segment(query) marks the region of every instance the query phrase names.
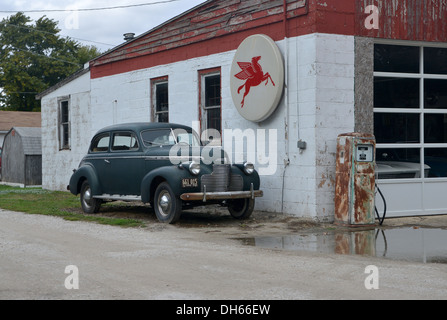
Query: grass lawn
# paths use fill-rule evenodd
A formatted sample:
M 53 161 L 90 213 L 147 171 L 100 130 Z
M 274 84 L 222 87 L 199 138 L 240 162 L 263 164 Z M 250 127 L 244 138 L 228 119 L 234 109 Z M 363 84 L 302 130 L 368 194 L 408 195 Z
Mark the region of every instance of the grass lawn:
M 0 185 L 0 208 L 8 210 L 33 214 L 38 214 L 56 216 L 62 217 L 66 220 L 77 221 L 89 221 L 102 224 L 122 226 L 123 227 L 142 227 L 146 225 L 141 221 L 133 219 L 114 218 L 108 217 L 102 217 L 98 215 L 78 213 L 74 211 L 80 208 L 80 199 L 68 192 L 52 191 L 44 190 L 40 188 L 27 188 L 13 187 L 4 185 Z

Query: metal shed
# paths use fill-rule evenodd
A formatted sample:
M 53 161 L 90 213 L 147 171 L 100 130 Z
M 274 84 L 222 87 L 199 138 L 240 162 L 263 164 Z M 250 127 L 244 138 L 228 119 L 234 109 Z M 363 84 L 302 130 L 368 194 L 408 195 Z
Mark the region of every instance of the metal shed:
M 2 164 L 2 181 L 6 182 L 23 184 L 24 185 L 42 185 L 42 153 L 41 132 L 41 128 L 19 127 L 13 127 L 7 134 L 3 143 Z

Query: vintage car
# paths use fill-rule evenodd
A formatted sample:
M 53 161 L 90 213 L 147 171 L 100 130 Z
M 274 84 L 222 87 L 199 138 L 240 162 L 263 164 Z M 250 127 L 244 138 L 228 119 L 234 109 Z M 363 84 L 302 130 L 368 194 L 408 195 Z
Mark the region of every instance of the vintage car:
M 174 223 L 179 219 L 183 208 L 209 204 L 220 204 L 228 207 L 229 212 L 234 218 L 243 219 L 250 216 L 254 208 L 255 198 L 264 195 L 260 189 L 260 178 L 252 163 L 231 164 L 222 148 L 202 145 L 198 135 L 190 127 L 170 123 L 130 123 L 110 126 L 98 131 L 91 141 L 88 152 L 72 175 L 67 189 L 75 195 L 80 194 L 80 200 L 83 211 L 87 213 L 97 213 L 102 202 L 119 200 L 128 201 L 140 201 L 153 207 L 159 222 Z

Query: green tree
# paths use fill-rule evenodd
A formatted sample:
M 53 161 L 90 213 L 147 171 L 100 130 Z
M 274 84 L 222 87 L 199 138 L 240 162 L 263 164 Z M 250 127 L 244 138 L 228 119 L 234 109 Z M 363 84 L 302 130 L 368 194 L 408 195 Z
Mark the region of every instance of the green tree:
M 27 111 L 40 111 L 40 102 L 35 99 L 36 94 L 43 91 L 59 82 L 81 68 L 87 62 L 101 53 L 95 46 L 84 46 L 74 40 L 60 36 L 57 22 L 44 16 L 40 18 L 33 24 L 30 18 L 20 12 L 0 21 L 0 87 L 1 91 L 0 100 L 0 106 L 4 110 Z

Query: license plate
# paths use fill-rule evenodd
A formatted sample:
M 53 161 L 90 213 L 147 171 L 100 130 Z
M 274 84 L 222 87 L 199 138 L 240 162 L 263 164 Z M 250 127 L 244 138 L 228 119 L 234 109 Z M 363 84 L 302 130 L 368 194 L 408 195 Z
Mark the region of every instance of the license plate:
M 186 178 L 182 179 L 182 186 L 183 188 L 194 187 L 198 187 L 198 179 L 196 178 Z

